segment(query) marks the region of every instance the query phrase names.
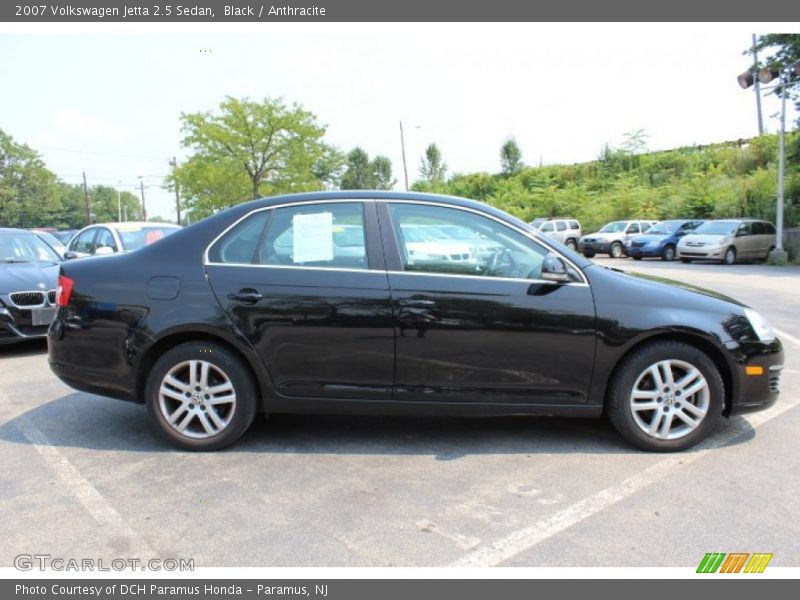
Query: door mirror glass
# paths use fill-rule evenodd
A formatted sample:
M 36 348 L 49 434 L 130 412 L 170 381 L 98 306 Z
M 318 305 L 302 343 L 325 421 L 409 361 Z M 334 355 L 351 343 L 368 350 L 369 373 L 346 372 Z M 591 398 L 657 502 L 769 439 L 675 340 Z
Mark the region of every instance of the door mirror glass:
M 64 258 L 65 260 L 69 260 L 74 259 L 79 257 L 79 255 L 77 252 L 73 251 L 69 250 L 71 251 L 66 251 L 64 254 Z
M 566 265 L 562 259 L 554 254 L 548 253 L 544 258 L 542 268 L 541 279 L 558 283 L 565 282 L 570 280 Z

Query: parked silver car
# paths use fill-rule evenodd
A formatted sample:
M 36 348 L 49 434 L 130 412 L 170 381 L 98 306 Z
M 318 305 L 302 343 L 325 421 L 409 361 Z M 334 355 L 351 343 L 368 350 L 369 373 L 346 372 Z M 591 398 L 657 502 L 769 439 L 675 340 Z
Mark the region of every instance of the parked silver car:
M 582 234 L 582 229 L 580 223 L 575 218 L 561 217 L 553 217 L 549 218 L 538 218 L 530 223 L 533 228 L 567 246 L 574 251 L 576 251 Z
M 627 240 L 644 233 L 654 225 L 657 221 L 637 220 L 624 220 L 609 223 L 604 226 L 596 233 L 588 234 L 580 239 L 579 248 L 585 257 L 592 258 L 598 253 L 606 253 L 613 258 L 621 258 L 625 256 L 625 244 Z
M 694 260 L 717 260 L 724 264 L 733 264 L 739 261 L 747 261 L 766 260 L 776 243 L 776 230 L 771 222 L 749 219 L 731 219 L 707 222 L 692 233 L 683 237 L 677 247 L 677 254 L 682 262 L 688 263 Z

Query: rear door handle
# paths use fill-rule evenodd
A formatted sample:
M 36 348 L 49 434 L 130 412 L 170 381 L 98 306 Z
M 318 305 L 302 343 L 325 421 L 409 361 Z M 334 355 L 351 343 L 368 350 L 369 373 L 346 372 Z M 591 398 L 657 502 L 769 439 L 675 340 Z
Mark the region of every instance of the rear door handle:
M 228 299 L 248 304 L 253 304 L 263 299 L 263 295 L 255 289 L 249 288 L 239 290 L 238 292 L 228 294 Z

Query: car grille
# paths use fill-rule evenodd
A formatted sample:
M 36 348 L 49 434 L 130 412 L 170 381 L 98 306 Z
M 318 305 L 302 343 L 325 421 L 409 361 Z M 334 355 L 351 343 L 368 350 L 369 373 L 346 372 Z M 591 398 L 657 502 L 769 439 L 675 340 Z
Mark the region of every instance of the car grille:
M 458 253 L 454 254 L 450 255 L 451 260 L 465 260 L 469 259 L 470 254 L 466 253 Z
M 772 393 L 778 393 L 780 390 L 780 374 L 774 374 L 769 377 L 769 388 Z
M 700 257 L 704 257 L 708 255 L 706 253 L 694 252 L 681 251 L 681 256 Z
M 594 242 L 596 241 L 595 238 L 586 238 L 585 237 L 584 242 Z
M 631 245 L 635 248 L 640 248 L 645 246 L 647 244 L 644 242 L 632 242 Z
M 21 307 L 34 307 L 43 305 L 45 301 L 45 293 L 40 291 L 27 291 L 25 292 L 19 292 L 11 293 L 9 296 L 14 305 Z

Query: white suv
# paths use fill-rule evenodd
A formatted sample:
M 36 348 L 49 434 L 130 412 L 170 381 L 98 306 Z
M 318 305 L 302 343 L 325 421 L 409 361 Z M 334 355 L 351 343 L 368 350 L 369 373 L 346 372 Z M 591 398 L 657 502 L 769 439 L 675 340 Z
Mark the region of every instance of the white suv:
M 581 225 L 576 219 L 551 217 L 552 218 L 538 218 L 530 223 L 533 228 L 546 235 L 560 242 L 568 247 L 573 251 L 577 251 L 579 241 L 582 235 Z

